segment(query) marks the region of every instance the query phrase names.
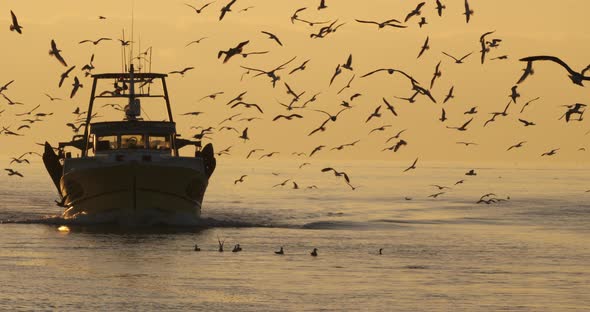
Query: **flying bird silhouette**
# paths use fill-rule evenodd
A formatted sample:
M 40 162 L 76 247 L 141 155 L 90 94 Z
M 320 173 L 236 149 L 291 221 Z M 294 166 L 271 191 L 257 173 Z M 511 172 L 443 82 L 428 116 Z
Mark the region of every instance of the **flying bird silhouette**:
M 10 11 L 11 15 L 12 23 L 9 28 L 10 28 L 11 31 L 15 31 L 20 34 L 22 34 L 22 28 L 24 28 L 20 25 L 19 24 L 16 16 L 13 12 L 12 10 Z

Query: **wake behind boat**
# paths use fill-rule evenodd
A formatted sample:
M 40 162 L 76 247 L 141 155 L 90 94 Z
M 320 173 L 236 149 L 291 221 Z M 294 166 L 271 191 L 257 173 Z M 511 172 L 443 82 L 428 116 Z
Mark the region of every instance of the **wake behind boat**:
M 83 135 L 75 135 L 70 142 L 60 142 L 56 150 L 46 141 L 43 157 L 44 164 L 61 197 L 60 205 L 66 209 L 61 216 L 67 219 L 82 218 L 100 222 L 112 222 L 138 224 L 162 223 L 175 218 L 199 218 L 203 199 L 210 178 L 216 166 L 213 147 L 210 143 L 201 149 L 201 141 L 182 139 L 176 130 L 165 80 L 167 74 L 149 73 L 135 73 L 132 64 L 128 73 L 109 73 L 92 75 L 93 83 Z M 92 122 L 94 101 L 105 100 L 126 100 L 123 121 Z M 141 118 L 141 103 L 142 98 L 159 99 L 166 104 L 168 121 L 146 121 Z M 194 157 L 181 157 L 178 150 L 189 145 L 195 146 Z M 161 82 L 162 94 L 151 94 L 152 84 Z M 97 89 L 106 83 L 112 82 L 114 86 L 97 94 Z M 80 157 L 74 157 L 66 148 L 78 149 Z

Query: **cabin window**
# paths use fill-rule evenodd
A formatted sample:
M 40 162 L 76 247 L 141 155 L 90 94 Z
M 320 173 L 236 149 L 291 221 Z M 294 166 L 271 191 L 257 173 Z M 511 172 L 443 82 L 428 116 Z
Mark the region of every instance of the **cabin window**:
M 170 148 L 170 137 L 166 136 L 150 135 L 149 138 L 149 149 L 158 150 L 169 150 Z
M 143 149 L 145 148 L 145 144 L 144 137 L 142 134 L 124 134 L 126 135 L 121 135 L 121 149 Z
M 113 150 L 118 148 L 117 140 L 117 136 L 100 136 L 99 138 L 98 136 L 95 142 L 96 146 L 95 150 L 98 152 L 99 151 Z

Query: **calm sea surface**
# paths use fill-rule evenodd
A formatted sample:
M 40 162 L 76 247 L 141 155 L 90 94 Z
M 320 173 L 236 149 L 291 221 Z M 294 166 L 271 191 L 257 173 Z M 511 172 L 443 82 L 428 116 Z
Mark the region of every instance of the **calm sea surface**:
M 0 310 L 121 311 L 176 310 L 213 311 L 588 311 L 590 304 L 590 195 L 590 170 L 577 168 L 563 169 L 534 169 L 485 166 L 476 169 L 477 177 L 464 176 L 469 168 L 451 165 L 419 164 L 417 170 L 401 173 L 406 164 L 379 162 L 317 162 L 299 169 L 297 161 L 243 162 L 220 160 L 220 164 L 211 181 L 203 207 L 203 216 L 210 227 L 172 226 L 126 229 L 113 225 L 79 225 L 60 219 L 61 208 L 54 205 L 55 191 L 40 162 L 14 168 L 24 173 L 26 178 L 0 176 Z M 352 191 L 341 178 L 319 171 L 326 164 L 349 173 L 356 190 Z M 485 193 L 495 193 L 495 197 L 509 200 L 491 204 L 475 204 Z M 453 187 L 436 198 L 427 197 L 440 191 L 432 183 Z M 291 180 L 282 187 L 272 187 L 288 179 L 295 180 L 300 189 L 292 189 Z M 217 238 L 225 240 L 225 253 L 217 252 Z M 243 252 L 232 253 L 231 248 L 239 242 Z M 243 174 L 248 175 L 240 185 L 232 182 Z M 318 258 L 309 255 L 313 248 L 318 248 Z M 281 245 L 286 255 L 274 255 Z M 199 252 L 192 251 L 196 243 L 203 249 Z M 305 189 L 314 184 L 319 189 Z

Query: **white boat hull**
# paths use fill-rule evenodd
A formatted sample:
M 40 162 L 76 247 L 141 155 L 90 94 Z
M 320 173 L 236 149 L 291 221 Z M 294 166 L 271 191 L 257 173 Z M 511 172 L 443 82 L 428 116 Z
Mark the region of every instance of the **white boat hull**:
M 94 221 L 134 223 L 159 223 L 180 218 L 190 218 L 199 219 L 202 201 L 208 182 L 208 177 L 202 169 L 202 161 L 193 158 L 176 165 L 168 163 L 159 164 L 135 162 L 83 168 L 78 168 L 65 173 L 60 181 L 60 186 L 64 199 L 64 203 L 68 208 L 63 214 L 63 218 L 82 218 Z M 194 166 L 186 166 L 190 162 Z

